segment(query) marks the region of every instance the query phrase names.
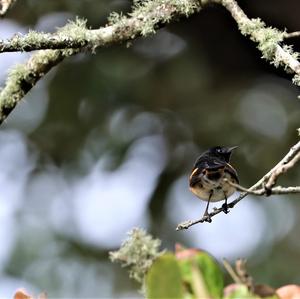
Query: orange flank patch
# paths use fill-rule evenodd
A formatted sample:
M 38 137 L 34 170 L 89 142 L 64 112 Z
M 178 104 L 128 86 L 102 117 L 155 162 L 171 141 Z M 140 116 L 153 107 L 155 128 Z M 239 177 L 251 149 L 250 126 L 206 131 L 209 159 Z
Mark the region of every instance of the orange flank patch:
M 194 174 L 198 171 L 198 168 L 195 168 L 192 172 L 190 176 L 190 180 L 192 178 Z

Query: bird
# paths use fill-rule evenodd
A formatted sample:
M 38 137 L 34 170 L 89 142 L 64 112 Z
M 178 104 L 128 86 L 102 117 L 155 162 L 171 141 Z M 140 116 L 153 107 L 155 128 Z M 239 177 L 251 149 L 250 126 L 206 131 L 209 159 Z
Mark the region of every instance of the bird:
M 234 186 L 229 184 L 225 179 L 235 184 L 239 184 L 239 180 L 237 172 L 229 162 L 233 150 L 237 148 L 237 146 L 230 147 L 220 146 L 215 146 L 210 148 L 198 157 L 193 167 L 189 180 L 189 187 L 191 192 L 203 201 L 208 201 L 203 216 L 207 222 L 211 222 L 211 218 L 208 212 L 210 202 L 217 202 L 225 199 L 225 202 L 222 206 L 224 212 L 227 214 L 229 205 L 228 206 L 227 199 L 237 190 Z

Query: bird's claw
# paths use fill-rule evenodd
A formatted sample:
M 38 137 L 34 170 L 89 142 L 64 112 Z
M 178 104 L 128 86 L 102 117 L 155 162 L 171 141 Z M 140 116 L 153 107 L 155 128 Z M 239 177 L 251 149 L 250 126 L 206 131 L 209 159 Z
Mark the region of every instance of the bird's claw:
M 222 209 L 225 214 L 228 214 L 229 212 L 228 208 L 231 207 L 226 203 L 225 202 L 222 206 Z
M 205 222 L 211 223 L 212 222 L 211 215 L 210 217 L 209 213 L 205 213 L 203 216 Z

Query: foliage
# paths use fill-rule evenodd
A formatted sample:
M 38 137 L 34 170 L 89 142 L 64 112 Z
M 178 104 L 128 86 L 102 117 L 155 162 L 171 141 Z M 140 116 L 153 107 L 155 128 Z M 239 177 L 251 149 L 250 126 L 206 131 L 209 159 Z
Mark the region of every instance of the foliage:
M 253 283 L 253 279 L 248 275 L 245 269 L 245 262 L 239 259 L 236 264 L 236 271 L 228 264 L 224 262 L 224 264 L 229 273 L 236 282 L 229 285 L 224 288 L 224 273 L 220 266 L 214 258 L 204 251 L 196 249 L 189 249 L 177 244 L 175 252 L 158 252 L 159 240 L 154 239 L 143 230 L 135 229 L 129 233 L 129 237 L 123 244 L 119 251 L 111 253 L 112 261 L 118 260 L 122 261 L 124 266 L 130 266 L 130 276 L 142 282 L 146 297 L 150 299 L 159 298 L 181 298 L 185 299 L 208 298 L 241 299 L 240 298 L 256 299 L 263 298 L 273 299 L 280 298 L 290 298 L 291 294 L 295 296 L 300 294 L 300 287 L 295 285 L 282 287 L 277 294 L 276 290 L 266 285 L 257 285 Z M 149 253 L 147 255 L 147 249 L 149 249 Z M 140 269 L 138 265 L 142 265 Z
M 142 284 L 145 274 L 152 264 L 155 259 L 162 253 L 158 250 L 161 244 L 161 241 L 157 239 L 153 239 L 152 236 L 147 234 L 144 230 L 140 229 L 132 229 L 128 234 L 128 239 L 124 241 L 119 251 L 110 252 L 110 257 L 112 261 L 117 261 L 121 262 L 124 267 L 130 266 L 129 276 Z

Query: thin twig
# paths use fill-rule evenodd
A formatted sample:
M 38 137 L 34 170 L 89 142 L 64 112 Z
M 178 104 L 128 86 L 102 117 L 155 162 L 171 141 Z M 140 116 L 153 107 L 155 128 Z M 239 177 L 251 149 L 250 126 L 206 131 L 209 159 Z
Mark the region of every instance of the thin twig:
M 253 186 L 242 193 L 233 201 L 228 205 L 228 209 L 232 208 L 239 202 L 249 194 L 249 192 L 255 191 L 265 183 L 278 168 L 287 164 L 297 156 L 300 151 L 300 141 L 292 147 L 283 159 L 279 162 L 265 175 L 257 182 Z M 223 207 L 217 208 L 207 215 L 199 219 L 186 221 L 181 223 L 177 226 L 176 230 L 180 230 L 187 229 L 195 224 L 202 223 L 206 221 L 216 215 L 224 211 Z M 277 187 L 272 189 L 271 193 L 273 194 L 273 190 L 275 189 L 276 194 L 298 193 L 300 187 L 286 187 L 288 188 Z M 260 190 L 257 195 L 262 195 Z
M 290 38 L 299 37 L 300 35 L 300 31 L 295 31 L 297 32 L 286 33 L 284 34 L 284 38 Z
M 238 276 L 233 268 L 230 264 L 226 259 L 223 259 L 223 264 L 226 270 L 231 277 L 235 283 L 240 284 L 242 283 L 242 281 L 239 276 Z
M 236 262 L 235 266 L 236 272 L 242 283 L 246 285 L 251 292 L 255 291 L 254 290 L 253 278 L 248 274 L 246 265 L 247 261 L 244 259 L 238 259 Z
M 298 152 L 290 161 L 279 166 L 275 169 L 265 185 L 265 189 L 267 190 L 271 190 L 274 185 L 275 185 L 277 180 L 279 176 L 286 172 L 296 164 L 300 159 L 300 152 Z
M 233 183 L 226 179 L 224 179 L 225 182 L 234 187 L 239 191 L 258 196 L 267 195 L 265 196 L 274 195 L 279 195 L 295 193 L 300 193 L 300 186 L 295 186 L 285 187 L 279 186 L 271 188 L 270 191 L 267 191 L 265 187 L 255 190 L 251 190 L 244 187 L 238 184 Z

